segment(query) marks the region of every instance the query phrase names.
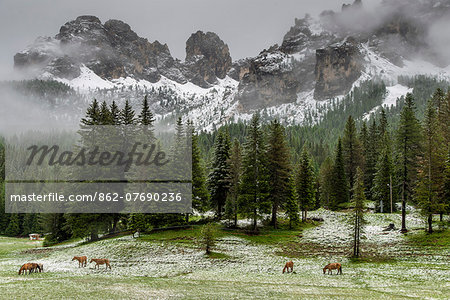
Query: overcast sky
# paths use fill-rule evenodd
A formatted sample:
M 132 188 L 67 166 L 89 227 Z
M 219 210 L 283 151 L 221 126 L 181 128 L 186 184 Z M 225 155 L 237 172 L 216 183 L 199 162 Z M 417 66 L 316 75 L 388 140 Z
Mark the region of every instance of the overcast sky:
M 137 34 L 152 41 L 157 40 L 168 45 L 173 56 L 185 60 L 185 43 L 191 33 L 199 30 L 215 32 L 228 44 L 233 60 L 256 55 L 263 49 L 281 41 L 284 35 L 294 23 L 294 17 L 301 18 L 307 13 L 317 15 L 325 9 L 340 10 L 342 3 L 350 3 L 354 0 L 220 0 L 102 0 L 98 1 L 90 0 L 0 0 L 0 76 L 3 77 L 11 71 L 14 54 L 33 42 L 37 36 L 53 36 L 58 33 L 60 26 L 80 15 L 97 15 L 103 23 L 109 19 L 119 19 L 129 24 Z M 380 0 L 365 0 L 372 5 Z

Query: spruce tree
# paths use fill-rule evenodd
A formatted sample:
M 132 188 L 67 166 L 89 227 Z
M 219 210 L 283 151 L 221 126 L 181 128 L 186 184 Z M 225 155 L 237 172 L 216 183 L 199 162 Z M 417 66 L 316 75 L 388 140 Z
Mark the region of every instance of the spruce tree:
M 230 149 L 231 147 L 228 133 L 224 130 L 220 130 L 216 138 L 214 149 L 214 156 L 211 168 L 212 170 L 208 178 L 208 187 L 210 192 L 212 205 L 216 211 L 216 214 L 219 220 L 221 219 L 229 187 L 229 177 L 230 175 L 228 165 L 228 161 L 230 157 Z
M 201 157 L 201 152 L 198 143 L 198 135 L 194 131 L 194 129 L 191 122 L 191 128 L 188 128 L 191 132 L 192 145 L 191 143 L 192 150 L 192 207 L 198 211 L 202 212 L 207 210 L 208 206 L 209 196 L 207 188 L 204 166 L 203 165 L 203 161 Z
M 121 124 L 126 125 L 133 125 L 136 123 L 135 114 L 134 110 L 133 109 L 128 100 L 126 100 L 125 103 L 124 107 L 120 112 L 120 120 Z
M 417 191 L 417 201 L 427 219 L 428 229 L 429 234 L 433 232 L 432 223 L 433 214 L 443 211 L 443 207 L 439 207 L 444 203 L 439 198 L 443 193 L 444 180 L 443 173 L 445 169 L 445 161 L 446 149 L 443 148 L 443 138 L 438 118 L 438 112 L 431 99 L 428 103 L 423 124 L 424 150 L 423 159 L 419 168 L 419 177 Z
M 420 145 L 421 141 L 421 130 L 419 122 L 415 114 L 415 108 L 413 95 L 408 93 L 405 99 L 405 103 L 401 112 L 399 125 L 396 133 L 397 159 L 397 165 L 398 177 L 401 185 L 400 189 L 402 202 L 402 221 L 401 232 L 407 232 L 406 223 L 406 205 L 411 199 L 417 175 L 417 165 L 418 159 L 421 149 Z
M 100 107 L 100 117 L 99 115 L 100 121 L 100 125 L 114 125 L 113 121 L 113 117 L 109 108 L 106 102 L 107 101 L 103 101 Z
M 333 207 L 332 198 L 332 194 L 335 187 L 334 178 L 334 168 L 332 159 L 329 157 L 327 157 L 322 164 L 319 172 L 320 190 L 320 200 L 321 206 L 327 209 L 331 209 Z
M 86 116 L 81 120 L 81 124 L 84 125 L 100 125 L 101 121 L 100 114 L 100 109 L 98 103 L 98 102 L 95 98 L 88 108 L 86 112 Z
M 240 196 L 239 200 L 240 206 L 240 210 L 246 215 L 252 219 L 253 232 L 257 230 L 257 221 L 261 214 L 267 212 L 270 206 L 270 203 L 267 198 L 268 194 L 268 180 L 266 144 L 265 145 L 264 135 L 261 129 L 259 114 L 255 114 L 252 118 L 249 126 L 245 144 L 244 144 L 243 167 L 242 179 L 240 189 Z
M 377 212 L 387 212 L 394 211 L 395 207 L 392 202 L 392 209 L 390 200 L 391 194 L 391 185 L 393 172 L 393 168 L 390 148 L 386 147 L 381 154 L 377 163 L 375 176 L 373 181 L 372 192 L 372 196 L 375 203 L 375 207 Z
M 120 110 L 115 101 L 113 100 L 111 105 L 110 106 L 111 117 L 113 125 L 120 125 L 121 122 L 120 117 Z
M 274 120 L 269 125 L 268 148 L 267 154 L 268 164 L 268 170 L 270 185 L 269 192 L 269 196 L 272 203 L 272 210 L 271 225 L 277 228 L 277 216 L 278 208 L 283 204 L 287 197 L 289 180 L 291 168 L 290 163 L 289 149 L 285 137 L 284 127 L 280 124 L 278 120 Z
M 142 103 L 141 112 L 138 116 L 138 117 L 140 124 L 144 125 L 145 126 L 152 126 L 155 120 L 154 116 L 150 109 L 148 102 L 147 96 L 146 94 Z
M 141 108 L 141 112 L 138 116 L 138 120 L 139 124 L 143 126 L 144 132 L 145 135 L 149 137 L 150 141 L 155 139 L 154 132 L 154 126 L 155 118 L 153 114 L 150 109 L 147 98 L 147 95 L 145 95 Z
M 288 193 L 286 202 L 285 207 L 285 211 L 286 215 L 289 220 L 289 229 L 292 229 L 293 225 L 297 224 L 299 220 L 299 208 L 298 197 L 295 186 L 295 181 L 294 176 L 289 177 L 288 188 Z
M 331 209 L 338 209 L 340 205 L 349 201 L 348 184 L 347 178 L 345 172 L 345 168 L 343 154 L 342 143 L 339 137 L 336 153 L 336 157 L 334 163 L 334 168 L 333 172 L 334 176 L 334 188 L 331 194 Z
M 357 132 L 355 122 L 351 115 L 349 116 L 345 127 L 343 141 L 342 139 L 342 144 L 344 160 L 346 173 L 348 179 L 350 190 L 350 197 L 351 195 L 357 167 L 362 167 L 362 162 L 361 145 L 357 135 Z
M 353 257 L 360 257 L 360 244 L 362 229 L 364 222 L 364 202 L 366 201 L 364 188 L 364 184 L 363 173 L 358 166 L 356 173 L 354 188 L 352 200 L 354 206 L 353 213 L 353 222 L 354 226 L 353 239 Z
M 235 139 L 232 146 L 231 153 L 230 157 L 228 161 L 229 175 L 229 191 L 227 197 L 225 211 L 227 219 L 233 220 L 233 226 L 237 228 L 238 206 L 239 188 L 241 179 L 242 167 L 242 154 L 241 147 L 239 141 Z
M 5 231 L 5 233 L 7 236 L 11 236 L 13 237 L 18 236 L 21 232 L 20 228 L 20 224 L 19 215 L 14 213 L 10 216 L 9 223 Z
M 298 174 L 296 180 L 296 189 L 298 197 L 298 201 L 300 205 L 300 209 L 302 212 L 302 221 L 307 221 L 307 211 L 314 207 L 315 191 L 315 179 L 314 172 L 308 152 L 307 152 L 305 148 L 302 152 L 300 159 L 300 163 L 298 169 Z

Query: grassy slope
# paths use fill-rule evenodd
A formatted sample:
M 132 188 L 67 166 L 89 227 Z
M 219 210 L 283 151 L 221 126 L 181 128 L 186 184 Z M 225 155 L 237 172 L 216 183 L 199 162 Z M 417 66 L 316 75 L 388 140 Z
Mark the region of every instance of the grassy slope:
M 31 242 L 25 239 L 0 238 L 0 299 L 15 299 L 20 294 L 25 299 L 37 294 L 42 298 L 75 298 L 79 299 L 102 298 L 114 299 L 135 298 L 141 299 L 156 298 L 218 299 L 229 298 L 260 298 L 345 299 L 358 299 L 386 298 L 390 299 L 419 298 L 449 298 L 448 271 L 449 230 L 430 235 L 419 233 L 406 236 L 404 245 L 408 251 L 414 250 L 415 255 L 394 260 L 381 261 L 365 260 L 351 261 L 343 257 L 330 257 L 343 262 L 344 276 L 324 276 L 320 268 L 331 258 L 325 256 L 295 258 L 294 274 L 281 274 L 281 269 L 287 258 L 278 251 L 287 244 L 303 242 L 301 231 L 315 228 L 300 228 L 296 230 L 263 230 L 260 235 L 249 236 L 239 231 L 219 231 L 218 257 L 209 258 L 196 254 L 200 252 L 195 249 L 195 241 L 199 234 L 199 228 L 159 232 L 143 236 L 139 239 L 115 239 L 89 244 L 43 252 L 29 250 L 37 247 L 40 242 Z M 109 255 L 113 260 L 113 271 L 94 270 L 92 266 L 79 270 L 69 260 L 74 253 Z M 17 272 L 20 262 L 36 260 L 50 262 L 46 272 L 18 277 Z M 116 257 L 126 257 L 131 261 L 142 258 L 143 266 L 120 264 Z M 422 255 L 428 254 L 433 245 L 441 246 L 432 253 L 440 255 L 422 259 Z M 177 268 L 187 263 L 187 269 Z M 325 247 L 314 243 L 314 247 Z M 183 253 L 172 254 L 183 249 Z M 126 271 L 133 267 L 133 272 Z

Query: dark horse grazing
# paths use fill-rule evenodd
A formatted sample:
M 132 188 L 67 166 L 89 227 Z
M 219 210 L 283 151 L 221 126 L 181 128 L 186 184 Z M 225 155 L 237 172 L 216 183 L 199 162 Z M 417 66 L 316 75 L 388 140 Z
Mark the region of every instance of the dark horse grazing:
M 286 263 L 282 273 L 285 273 L 286 270 L 288 273 L 291 272 L 293 272 L 293 265 L 294 265 L 293 261 L 290 261 Z M 290 271 L 289 270 L 290 268 Z
M 44 271 L 43 268 L 43 264 L 39 263 L 35 264 L 33 263 L 34 266 L 33 267 L 31 270 L 31 272 L 35 272 L 39 271 L 39 273 Z
M 342 274 L 342 268 L 341 264 L 337 263 L 331 263 L 327 265 L 323 268 L 323 274 L 325 274 L 326 270 L 328 270 L 328 274 L 332 274 L 332 270 L 336 269 L 338 270 L 337 274 Z
M 106 270 L 109 267 L 110 270 L 111 268 L 110 264 L 109 259 L 92 259 L 91 258 L 90 263 L 93 262 L 97 263 L 96 264 L 94 267 L 94 269 L 98 266 L 99 269 L 99 265 L 103 265 L 104 263 L 106 266 Z
M 82 266 L 80 267 L 85 267 L 87 264 L 87 257 L 85 256 L 74 256 L 72 260 L 72 261 L 77 260 L 79 263 L 79 267 Z

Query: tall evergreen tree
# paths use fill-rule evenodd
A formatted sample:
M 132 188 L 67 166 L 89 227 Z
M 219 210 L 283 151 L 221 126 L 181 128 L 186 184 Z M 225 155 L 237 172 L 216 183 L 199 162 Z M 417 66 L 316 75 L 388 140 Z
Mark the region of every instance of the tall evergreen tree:
M 345 168 L 349 184 L 350 190 L 350 197 L 352 192 L 354 180 L 356 175 L 356 171 L 357 167 L 361 167 L 362 163 L 361 145 L 357 135 L 357 132 L 355 122 L 351 115 L 349 117 L 345 127 L 343 140 L 342 141 L 342 145 L 344 158 Z
M 354 206 L 353 219 L 354 228 L 353 239 L 353 257 L 360 257 L 360 244 L 362 228 L 364 223 L 364 203 L 366 200 L 365 196 L 364 187 L 363 173 L 358 166 L 356 173 L 354 188 L 353 196 L 352 197 L 352 201 Z
M 392 209 L 390 200 L 391 196 L 391 185 L 393 172 L 393 168 L 390 148 L 386 147 L 382 152 L 377 163 L 375 176 L 373 181 L 372 192 L 372 197 L 375 202 L 376 212 L 387 212 L 394 211 L 395 207 L 392 202 Z
M 308 152 L 304 149 L 301 155 L 297 178 L 296 179 L 296 189 L 298 197 L 298 201 L 300 205 L 300 209 L 302 212 L 302 221 L 307 221 L 307 211 L 314 207 L 315 191 L 315 179 L 314 172 Z
M 333 208 L 332 198 L 332 194 L 335 187 L 334 180 L 334 168 L 332 159 L 329 157 L 327 157 L 322 164 L 319 172 L 320 190 L 320 202 L 322 207 L 329 209 Z
M 81 124 L 84 125 L 100 125 L 101 121 L 100 114 L 100 108 L 97 100 L 95 98 L 88 108 L 86 112 L 86 116 L 81 120 Z
M 229 179 L 230 175 L 228 165 L 228 161 L 230 157 L 230 147 L 231 149 L 229 134 L 224 130 L 220 130 L 216 138 L 214 149 L 214 156 L 212 164 L 212 170 L 208 178 L 208 185 L 211 197 L 212 205 L 216 211 L 218 219 L 221 219 L 229 187 Z
M 191 132 L 192 145 L 191 143 L 192 150 L 192 199 L 193 197 L 192 205 L 194 209 L 201 212 L 205 211 L 208 207 L 209 195 L 208 193 L 206 180 L 204 167 L 200 149 L 198 143 L 198 135 L 194 131 L 194 129 L 191 122 L 191 128 L 188 128 Z
M 346 178 L 344 159 L 341 139 L 339 138 L 336 152 L 336 156 L 334 164 L 334 168 L 333 172 L 334 176 L 334 188 L 331 195 L 331 208 L 336 209 L 342 204 L 349 201 L 348 185 L 347 176 Z
M 289 221 L 289 229 L 292 229 L 292 226 L 298 223 L 299 219 L 299 210 L 298 197 L 295 186 L 295 180 L 294 176 L 289 177 L 288 189 L 288 193 L 286 202 L 285 207 L 286 216 L 288 217 Z
M 438 112 L 431 99 L 428 103 L 423 124 L 424 150 L 423 160 L 422 161 L 419 168 L 419 178 L 417 190 L 417 199 L 419 204 L 422 209 L 422 213 L 427 216 L 428 232 L 433 233 L 432 225 L 433 213 L 437 213 L 443 211 L 443 207 L 439 207 L 444 203 L 439 198 L 443 193 L 444 180 L 443 173 L 445 169 L 445 161 L 446 149 L 442 147 L 443 145 L 443 138 L 438 118 Z
M 246 141 L 244 145 L 243 166 L 243 170 L 240 191 L 240 210 L 253 220 L 252 228 L 255 232 L 257 229 L 257 221 L 261 214 L 267 212 L 270 205 L 268 199 L 268 179 L 266 146 L 263 133 L 261 129 L 260 120 L 260 116 L 256 113 L 252 118 L 248 129 L 248 133 Z
M 138 116 L 138 120 L 139 124 L 143 127 L 144 134 L 149 137 L 149 138 L 152 142 L 155 138 L 154 131 L 154 126 L 155 118 L 153 114 L 150 109 L 147 98 L 147 95 L 145 95 L 141 108 L 141 112 Z
M 153 126 L 153 124 L 155 120 L 155 118 L 153 114 L 150 109 L 147 96 L 146 94 L 142 103 L 141 112 L 138 116 L 139 123 L 145 126 Z
M 135 112 L 134 111 L 131 105 L 127 99 L 125 102 L 124 108 L 121 110 L 120 115 L 121 124 L 126 125 L 132 125 L 136 124 Z
M 103 101 L 100 107 L 100 117 L 99 115 L 100 121 L 100 125 L 114 125 L 113 121 L 113 117 L 109 108 L 106 102 L 107 101 Z
M 229 175 L 229 191 L 227 197 L 225 210 L 226 216 L 229 220 L 233 220 L 233 226 L 237 228 L 238 206 L 239 188 L 241 180 L 242 166 L 242 154 L 241 147 L 239 141 L 235 139 L 232 146 L 231 153 L 230 157 L 228 161 Z
M 110 106 L 111 117 L 113 125 L 120 125 L 121 120 L 120 117 L 120 110 L 115 101 L 113 100 Z
M 14 213 L 15 214 L 11 214 L 9 221 L 9 223 L 5 231 L 5 234 L 8 236 L 14 236 L 12 237 L 18 236 L 21 232 L 20 226 L 20 222 L 19 215 Z
M 396 133 L 397 157 L 397 166 L 399 175 L 398 175 L 401 186 L 402 212 L 402 222 L 401 231 L 406 233 L 406 203 L 410 201 L 413 191 L 417 175 L 417 167 L 418 155 L 420 154 L 421 132 L 420 124 L 415 114 L 415 108 L 413 95 L 408 93 L 405 99 L 405 103 L 400 116 L 399 126 Z
M 289 175 L 291 170 L 290 163 L 289 150 L 285 136 L 284 127 L 280 124 L 278 120 L 273 120 L 269 126 L 268 149 L 267 153 L 269 181 L 270 181 L 269 196 L 272 203 L 272 212 L 271 223 L 276 229 L 277 225 L 277 216 L 278 208 L 283 204 L 287 197 L 289 180 Z

